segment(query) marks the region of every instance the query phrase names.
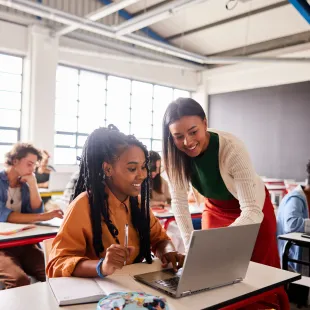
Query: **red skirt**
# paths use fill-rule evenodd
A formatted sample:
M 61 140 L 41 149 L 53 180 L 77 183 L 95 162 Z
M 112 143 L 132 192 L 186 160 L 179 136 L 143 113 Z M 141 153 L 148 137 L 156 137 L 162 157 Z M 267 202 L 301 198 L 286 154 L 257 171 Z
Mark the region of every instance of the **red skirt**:
M 261 224 L 254 249 L 253 251 L 251 261 L 274 267 L 280 268 L 280 262 L 277 245 L 276 232 L 276 220 L 273 206 L 271 202 L 268 190 L 266 188 L 266 196 L 263 208 L 264 218 Z M 202 229 L 225 227 L 231 225 L 240 215 L 241 211 L 239 201 L 234 198 L 228 201 L 215 200 L 206 198 L 205 201 L 205 208 L 202 215 Z

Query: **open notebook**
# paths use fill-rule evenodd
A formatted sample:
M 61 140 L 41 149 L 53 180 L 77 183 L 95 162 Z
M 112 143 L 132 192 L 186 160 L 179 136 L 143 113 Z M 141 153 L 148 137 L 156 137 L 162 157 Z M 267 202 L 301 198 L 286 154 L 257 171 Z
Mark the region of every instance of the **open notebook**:
M 18 232 L 33 228 L 35 228 L 35 225 L 31 224 L 16 224 L 4 222 L 0 222 L 0 235 L 4 235 L 5 236 L 14 234 Z
M 57 301 L 60 306 L 67 305 L 79 304 L 97 302 L 102 298 L 110 294 L 118 292 L 143 292 L 141 285 L 134 280 L 130 275 L 121 275 L 113 275 L 104 279 L 90 278 L 64 277 L 54 278 L 49 278 L 48 281 L 51 288 Z

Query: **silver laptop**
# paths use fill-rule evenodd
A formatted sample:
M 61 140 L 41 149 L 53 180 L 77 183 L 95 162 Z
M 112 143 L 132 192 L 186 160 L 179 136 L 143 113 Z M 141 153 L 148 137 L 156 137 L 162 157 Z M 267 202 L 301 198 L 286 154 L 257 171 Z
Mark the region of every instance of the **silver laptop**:
M 52 171 L 50 174 L 49 180 L 48 187 L 47 189 L 40 189 L 40 192 L 51 192 L 64 191 L 66 187 L 66 186 L 70 180 L 71 176 L 74 173 L 68 172 L 56 172 Z
M 242 281 L 246 274 L 252 254 L 260 224 L 250 224 L 252 225 L 234 226 L 207 230 L 193 231 L 191 236 L 190 247 L 182 269 L 176 274 L 170 269 L 149 273 L 142 274 L 134 276 L 136 280 L 155 288 L 177 298 L 186 296 L 198 292 L 232 284 Z

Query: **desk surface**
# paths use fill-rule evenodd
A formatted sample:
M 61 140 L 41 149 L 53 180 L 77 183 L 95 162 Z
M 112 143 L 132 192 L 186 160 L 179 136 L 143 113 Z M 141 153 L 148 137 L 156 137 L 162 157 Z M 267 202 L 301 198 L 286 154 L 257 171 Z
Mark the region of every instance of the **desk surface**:
M 290 241 L 293 241 L 301 243 L 307 243 L 310 247 L 310 238 L 306 238 L 302 237 L 302 234 L 304 233 L 300 233 L 294 232 L 295 233 L 291 233 L 283 235 L 278 236 L 278 239 Z
M 286 190 L 286 186 L 284 185 L 277 185 L 271 184 L 267 184 L 265 185 L 268 190 L 271 191 L 277 191 L 277 190 L 281 191 Z
M 164 208 L 168 211 L 164 212 L 159 212 L 154 210 L 153 213 L 157 218 L 161 219 L 165 219 L 174 217 L 174 215 L 171 208 L 169 207 Z M 195 214 L 201 214 L 203 211 L 204 206 L 203 204 L 199 206 L 195 205 L 189 205 L 189 208 L 190 214 L 194 215 Z
M 269 290 L 287 283 L 292 282 L 302 277 L 298 274 L 266 266 L 251 262 L 248 271 L 247 275 L 243 282 L 228 286 L 177 299 L 172 298 L 165 295 L 168 301 L 169 309 L 173 310 L 204 309 L 217 309 L 224 306 L 230 305 L 240 300 Z M 91 304 L 59 307 L 47 283 L 38 283 L 33 285 L 2 291 L 0 291 L 0 309 L 19 310 L 25 308 L 35 310 L 54 310 L 58 309 L 67 310 L 92 310 L 96 309 L 96 304 Z M 156 270 L 160 270 L 160 262 L 156 261 L 152 265 L 142 264 L 137 264 L 124 267 L 119 273 L 133 275 L 145 272 L 151 272 Z M 146 292 L 156 295 L 164 295 L 159 292 L 141 284 Z
M 270 178 L 263 177 L 262 179 L 264 183 L 271 183 L 269 184 L 274 183 L 280 183 L 282 182 L 283 184 L 284 180 L 285 179 Z
M 56 235 L 59 229 L 60 228 L 52 227 L 35 225 L 37 226 L 34 228 L 19 232 L 11 235 L 5 236 L 0 236 L 0 249 L 3 248 L 15 246 L 19 246 L 27 244 L 32 244 L 40 242 L 43 240 Z
M 50 197 L 56 195 L 54 196 L 59 196 L 63 195 L 63 192 L 65 192 L 60 190 L 56 191 L 50 191 L 49 189 L 41 188 L 40 187 L 39 192 L 40 196 L 43 197 Z

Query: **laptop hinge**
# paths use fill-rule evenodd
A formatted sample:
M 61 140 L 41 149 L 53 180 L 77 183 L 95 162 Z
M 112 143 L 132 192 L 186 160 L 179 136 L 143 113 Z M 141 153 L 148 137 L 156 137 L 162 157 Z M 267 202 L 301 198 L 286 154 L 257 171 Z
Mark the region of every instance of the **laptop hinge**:
M 207 290 L 210 290 L 218 288 L 225 286 L 226 286 L 238 283 L 242 281 L 243 279 L 244 278 L 239 278 L 235 280 L 234 281 L 223 284 L 221 284 L 207 288 Z
M 243 279 L 244 278 L 237 278 L 233 283 L 233 284 L 241 282 Z
M 186 291 L 182 293 L 181 296 L 184 297 L 192 294 L 192 292 L 190 291 Z

